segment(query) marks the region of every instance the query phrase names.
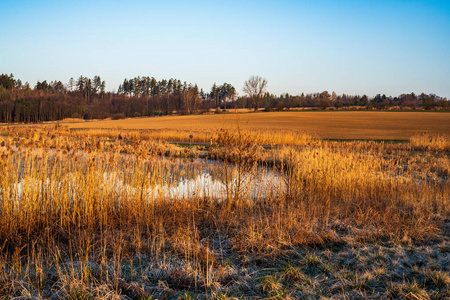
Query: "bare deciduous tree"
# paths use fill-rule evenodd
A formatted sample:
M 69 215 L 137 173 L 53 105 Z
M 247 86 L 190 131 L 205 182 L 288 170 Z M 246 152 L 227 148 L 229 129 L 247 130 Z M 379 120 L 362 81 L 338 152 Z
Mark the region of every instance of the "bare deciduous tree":
M 252 103 L 255 110 L 256 111 L 258 110 L 262 95 L 264 94 L 267 84 L 267 80 L 264 78 L 257 76 L 252 75 L 254 76 L 250 76 L 248 80 L 244 83 L 243 91 L 252 99 Z

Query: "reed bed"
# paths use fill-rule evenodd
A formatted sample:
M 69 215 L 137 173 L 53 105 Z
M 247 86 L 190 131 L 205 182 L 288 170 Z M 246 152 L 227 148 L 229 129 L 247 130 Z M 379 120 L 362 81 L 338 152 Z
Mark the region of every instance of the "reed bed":
M 449 159 L 447 154 L 387 152 L 381 147 L 330 147 L 328 142 L 304 139 L 310 146 L 302 148 L 287 146 L 270 150 L 264 150 L 253 131 L 225 129 L 215 132 L 215 139 L 208 149 L 196 146 L 187 148 L 168 144 L 142 132 L 106 131 L 84 132 L 71 131 L 62 126 L 38 127 L 5 127 L 0 138 L 0 298 L 34 299 L 157 299 L 164 298 L 185 299 L 202 298 L 225 299 L 236 297 L 263 298 L 340 297 L 344 294 L 355 298 L 412 297 L 446 297 L 450 292 L 448 259 L 450 206 Z M 392 264 L 397 258 L 410 266 Z M 209 153 L 204 159 L 198 158 L 201 151 Z M 405 258 L 405 251 L 413 251 L 414 255 Z M 407 282 L 404 276 L 409 276 L 417 281 Z M 326 290 L 319 288 L 324 284 L 331 287 Z
M 450 151 L 450 140 L 448 136 L 444 134 L 436 134 L 424 133 L 422 134 L 416 134 L 411 137 L 410 140 L 411 143 L 414 148 L 419 149 L 431 151 Z

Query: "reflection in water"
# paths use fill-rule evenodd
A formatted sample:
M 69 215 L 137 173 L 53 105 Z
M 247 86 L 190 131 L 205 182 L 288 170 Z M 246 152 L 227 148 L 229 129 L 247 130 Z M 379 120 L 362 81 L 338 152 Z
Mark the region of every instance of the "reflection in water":
M 160 198 L 171 199 L 209 199 L 220 200 L 226 198 L 226 189 L 232 196 L 236 191 L 236 179 L 239 174 L 234 166 L 215 161 L 198 159 L 194 160 L 160 158 L 150 162 L 143 162 L 137 159 L 127 158 L 113 167 L 98 165 L 98 174 L 94 181 L 96 197 L 106 197 L 112 196 L 119 201 L 128 198 L 143 197 L 148 200 Z M 80 174 L 73 170 L 59 177 L 55 180 L 48 177 L 44 179 L 38 179 L 22 171 L 16 182 L 12 186 L 10 195 L 17 200 L 32 195 L 37 195 L 49 197 L 62 196 L 55 191 L 66 191 L 64 197 L 81 199 L 85 198 L 87 192 L 76 187 L 85 186 L 79 182 L 87 180 L 85 174 Z M 284 188 L 284 182 L 279 172 L 267 167 L 256 166 L 249 172 L 241 174 L 242 186 L 241 195 L 254 200 L 277 196 Z M 225 167 L 231 176 L 225 181 L 223 174 Z

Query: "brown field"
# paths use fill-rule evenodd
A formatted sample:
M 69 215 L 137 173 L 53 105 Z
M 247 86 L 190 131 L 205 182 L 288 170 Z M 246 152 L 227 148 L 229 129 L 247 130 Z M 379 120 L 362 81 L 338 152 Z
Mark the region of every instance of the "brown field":
M 181 130 L 186 131 L 215 130 L 229 126 L 234 126 L 238 123 L 243 128 L 258 131 L 291 131 L 297 133 L 306 133 L 324 139 L 359 139 L 400 140 L 409 140 L 414 134 L 421 133 L 444 134 L 450 133 L 450 114 L 434 112 L 385 112 L 339 111 L 331 112 L 278 112 L 235 114 L 196 115 L 184 116 L 173 116 L 146 118 L 138 118 L 119 120 L 107 120 L 66 124 L 71 128 L 108 128 L 131 129 L 156 129 Z

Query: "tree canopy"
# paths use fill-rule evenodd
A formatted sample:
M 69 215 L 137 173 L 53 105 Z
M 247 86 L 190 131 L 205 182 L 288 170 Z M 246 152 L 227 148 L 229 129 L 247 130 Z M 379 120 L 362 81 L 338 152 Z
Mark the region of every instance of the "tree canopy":
M 261 100 L 261 98 L 264 93 L 266 89 L 267 84 L 267 80 L 258 76 L 253 75 L 253 76 L 248 77 L 250 78 L 246 81 L 245 81 L 243 89 L 244 93 L 248 95 L 252 100 L 254 111 L 258 110 Z
M 0 123 L 21 122 L 36 122 L 60 120 L 66 118 L 74 118 L 94 119 L 168 115 L 173 113 L 180 114 L 192 114 L 208 112 L 212 110 L 220 112 L 216 109 L 249 108 L 257 109 L 263 107 L 267 110 L 282 110 L 294 108 L 307 107 L 321 109 L 344 109 L 356 107 L 367 109 L 389 109 L 393 107 L 413 109 L 429 109 L 450 110 L 448 99 L 432 94 L 422 93 L 418 95 L 414 93 L 404 94 L 394 97 L 383 94 L 378 94 L 374 97 L 344 94 L 338 95 L 334 92 L 323 91 L 319 93 L 292 95 L 285 93 L 277 96 L 266 91 L 267 80 L 258 76 L 251 76 L 244 84 L 245 96 L 238 96 L 233 85 L 226 82 L 220 85 L 214 84 L 209 92 L 205 92 L 194 83 L 188 83 L 175 78 L 157 80 L 156 78 L 147 76 L 138 76 L 131 79 L 124 79 L 117 92 L 109 92 L 105 90 L 106 84 L 98 75 L 90 78 L 80 75 L 76 80 L 72 78 L 65 84 L 59 80 L 47 80 L 39 81 L 32 88 L 27 81 L 24 85 L 20 79 L 15 79 L 13 75 L 1 74 L 0 79 Z

